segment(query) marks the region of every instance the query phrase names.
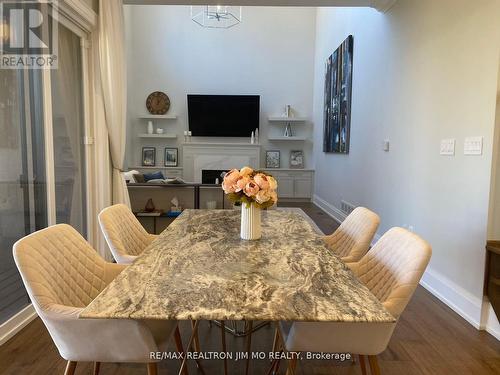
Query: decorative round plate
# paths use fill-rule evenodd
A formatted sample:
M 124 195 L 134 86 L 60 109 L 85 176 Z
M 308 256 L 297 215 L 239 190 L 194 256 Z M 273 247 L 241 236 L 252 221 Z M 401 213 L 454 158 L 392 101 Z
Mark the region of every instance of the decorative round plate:
M 157 91 L 152 93 L 147 97 L 146 104 L 147 109 L 151 115 L 162 115 L 166 114 L 170 107 L 170 100 L 168 96 L 163 92 Z

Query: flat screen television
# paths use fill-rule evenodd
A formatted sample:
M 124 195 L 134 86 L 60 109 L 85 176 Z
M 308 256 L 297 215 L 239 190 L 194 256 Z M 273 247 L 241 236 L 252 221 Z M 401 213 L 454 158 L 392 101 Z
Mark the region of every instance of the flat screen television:
M 260 96 L 256 95 L 187 95 L 188 105 L 188 113 L 189 129 L 193 136 L 222 137 L 250 137 L 252 131 L 259 127 L 260 105 Z

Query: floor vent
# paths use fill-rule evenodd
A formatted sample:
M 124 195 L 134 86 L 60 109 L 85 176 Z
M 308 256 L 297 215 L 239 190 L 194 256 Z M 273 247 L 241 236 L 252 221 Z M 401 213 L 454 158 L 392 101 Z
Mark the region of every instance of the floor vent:
M 350 203 L 343 200 L 341 202 L 341 211 L 347 215 L 349 215 L 355 208 L 355 206 Z

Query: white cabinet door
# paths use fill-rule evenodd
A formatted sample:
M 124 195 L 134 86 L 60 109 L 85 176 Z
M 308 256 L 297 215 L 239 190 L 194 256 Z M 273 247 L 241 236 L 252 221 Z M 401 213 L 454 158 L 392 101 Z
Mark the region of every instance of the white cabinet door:
M 294 179 L 291 177 L 277 177 L 278 187 L 278 197 L 285 198 L 293 198 L 294 196 Z
M 312 180 L 309 178 L 296 178 L 294 181 L 294 198 L 311 198 L 312 190 Z

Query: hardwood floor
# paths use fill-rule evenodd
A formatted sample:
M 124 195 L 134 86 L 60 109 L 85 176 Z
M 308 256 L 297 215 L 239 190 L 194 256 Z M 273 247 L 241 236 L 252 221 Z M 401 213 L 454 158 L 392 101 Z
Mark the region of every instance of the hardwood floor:
M 387 350 L 378 357 L 382 375 L 462 375 L 500 374 L 500 342 L 484 331 L 478 331 L 420 286 L 400 319 Z M 42 322 L 37 318 L 18 334 L 0 348 L 0 374 L 22 375 L 27 374 L 46 375 L 63 374 L 66 362 L 61 359 Z M 296 374 L 301 375 L 318 375 L 331 374 L 354 375 L 362 374 L 359 365 L 348 361 L 343 362 L 329 361 L 309 361 L 303 360 L 298 362 Z M 203 351 L 219 351 L 221 347 L 219 327 L 203 321 L 200 327 L 200 344 Z M 101 375 L 119 375 L 146 374 L 148 369 L 143 364 L 112 364 L 106 363 L 101 366 Z M 337 225 L 333 220 L 312 204 L 299 204 L 325 233 L 330 233 Z M 252 351 L 271 351 L 273 337 L 273 326 L 266 326 L 252 336 Z M 223 361 L 206 360 L 201 362 L 207 374 L 223 374 Z M 228 334 L 226 336 L 228 351 L 245 351 L 245 338 L 236 338 Z M 268 360 L 253 360 L 251 364 L 250 374 L 265 374 L 270 364 Z M 163 361 L 159 368 L 159 374 L 176 374 L 180 364 L 176 361 Z M 229 373 L 238 375 L 244 373 L 245 362 L 241 361 L 229 361 Z M 93 368 L 91 363 L 78 363 L 76 374 L 91 374 Z M 182 322 L 181 329 L 184 344 L 188 339 L 190 328 L 189 322 Z M 191 362 L 189 366 L 190 374 L 199 374 Z M 175 350 L 172 342 L 170 350 Z M 282 364 L 280 374 L 284 373 Z

